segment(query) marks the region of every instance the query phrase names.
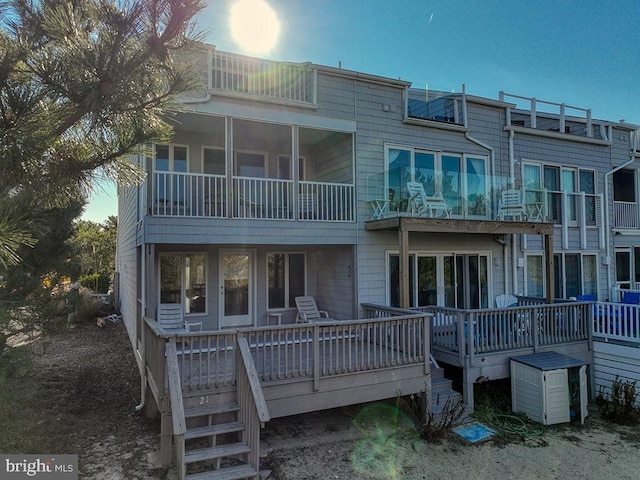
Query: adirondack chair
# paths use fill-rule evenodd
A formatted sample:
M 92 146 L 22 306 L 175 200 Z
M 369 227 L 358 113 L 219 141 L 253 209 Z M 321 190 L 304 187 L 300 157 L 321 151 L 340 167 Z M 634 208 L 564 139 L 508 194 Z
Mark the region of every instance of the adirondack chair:
M 527 215 L 523 198 L 522 190 L 516 189 L 510 189 L 502 191 L 497 215 L 498 219 L 503 221 L 508 218 L 515 221 L 526 221 Z
M 422 183 L 418 182 L 407 182 L 406 187 L 409 194 L 409 198 L 407 206 L 407 212 L 413 215 L 420 216 L 424 215 L 429 217 L 433 217 L 437 214 L 451 218 L 451 212 L 444 199 L 441 194 L 431 196 L 427 196 Z
M 309 296 L 302 296 L 294 298 L 298 311 L 296 319 L 296 323 L 309 323 L 321 321 L 329 321 L 333 320 L 329 316 L 327 311 L 319 310 L 313 297 Z
M 184 323 L 182 311 L 182 305 L 178 303 L 165 303 L 158 306 L 158 324 L 164 329 L 177 329 L 184 328 Z

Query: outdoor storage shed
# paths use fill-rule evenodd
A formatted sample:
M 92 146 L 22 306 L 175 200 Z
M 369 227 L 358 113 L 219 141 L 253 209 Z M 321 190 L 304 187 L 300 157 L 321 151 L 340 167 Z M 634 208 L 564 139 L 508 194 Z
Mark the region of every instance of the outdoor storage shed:
M 523 412 L 533 420 L 547 425 L 568 422 L 573 418 L 580 418 L 582 423 L 587 415 L 588 396 L 586 362 L 555 352 L 544 352 L 530 355 L 514 357 L 510 358 L 511 378 L 512 408 L 513 412 Z

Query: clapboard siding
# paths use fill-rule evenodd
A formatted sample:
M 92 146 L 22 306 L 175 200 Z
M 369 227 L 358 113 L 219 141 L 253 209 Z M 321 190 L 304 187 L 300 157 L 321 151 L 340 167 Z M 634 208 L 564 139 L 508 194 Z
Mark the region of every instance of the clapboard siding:
M 138 203 L 137 187 L 118 187 L 118 225 L 116 245 L 116 270 L 119 275 L 120 288 L 119 290 L 120 310 L 131 341 L 135 347 L 136 329 L 136 320 L 138 303 L 137 294 L 137 255 L 136 250 L 139 242 L 138 219 L 137 207 Z
M 357 244 L 357 225 L 353 223 L 340 223 L 309 221 L 288 221 L 245 219 L 214 219 L 145 217 L 145 242 L 150 243 L 200 244 L 232 244 L 237 243 L 261 245 L 277 243 L 290 245 L 305 244 Z
M 606 395 L 610 394 L 612 382 L 618 377 L 623 382 L 640 382 L 640 348 L 598 341 L 594 341 L 593 344 L 593 376 L 595 380 L 595 393 L 599 395 L 600 391 Z M 636 400 L 636 405 L 640 407 L 640 396 Z
M 316 265 L 315 295 L 317 304 L 321 310 L 327 310 L 332 318 L 341 319 L 357 318 L 353 303 L 354 293 L 354 281 L 353 252 L 351 247 L 343 247 L 341 248 L 322 248 L 317 250 L 315 255 Z

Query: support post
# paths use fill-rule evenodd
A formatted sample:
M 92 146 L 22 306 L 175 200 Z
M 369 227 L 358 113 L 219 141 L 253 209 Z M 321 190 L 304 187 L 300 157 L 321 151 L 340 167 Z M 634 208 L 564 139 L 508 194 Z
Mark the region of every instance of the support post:
M 161 428 L 160 451 L 160 462 L 162 466 L 168 466 L 172 464 L 172 442 L 173 438 L 172 417 L 170 409 L 163 409 L 161 416 Z M 162 403 L 166 403 L 164 399 Z
M 474 378 L 476 374 L 475 369 L 472 369 L 472 365 L 470 359 L 467 357 L 465 360 L 465 364 L 463 370 L 463 400 L 469 414 L 474 412 L 474 388 L 475 378 Z
M 399 231 L 399 284 L 400 306 L 402 308 L 410 308 L 409 275 L 409 232 L 405 230 L 401 220 Z
M 554 263 L 553 240 L 553 235 L 549 234 L 544 235 L 546 262 L 546 300 L 548 304 L 552 304 L 555 298 L 554 285 Z

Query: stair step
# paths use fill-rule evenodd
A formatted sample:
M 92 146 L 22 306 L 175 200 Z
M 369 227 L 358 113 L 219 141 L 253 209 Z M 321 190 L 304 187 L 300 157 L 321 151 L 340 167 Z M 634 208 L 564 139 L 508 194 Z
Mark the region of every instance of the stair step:
M 226 423 L 190 428 L 188 428 L 185 434 L 185 439 L 192 439 L 228 433 L 238 432 L 244 430 L 244 425 L 239 422 L 229 422 L 231 423 Z
M 448 392 L 452 390 L 452 381 L 448 379 L 438 379 L 436 380 L 432 380 L 431 387 L 432 393 L 444 393 Z
M 204 406 L 200 406 L 193 408 L 187 408 L 185 411 L 185 418 L 192 418 L 200 416 L 207 415 L 225 413 L 237 411 L 239 410 L 239 405 L 235 402 L 228 402 L 230 403 L 215 404 L 211 404 Z
M 459 392 L 451 391 L 444 394 L 437 395 L 433 395 L 431 399 L 430 408 L 433 413 L 438 414 L 442 413 L 446 404 L 450 398 L 453 405 L 454 404 L 461 400 L 461 395 Z
M 185 461 L 187 464 L 192 463 L 226 457 L 238 455 L 250 452 L 251 450 L 248 444 L 244 442 L 238 442 L 236 443 L 228 444 L 192 450 L 185 452 Z
M 444 369 L 442 368 L 431 368 L 431 375 L 432 381 L 437 379 L 441 379 L 444 378 Z
M 258 473 L 254 467 L 250 465 L 244 464 L 215 470 L 186 475 L 186 480 L 237 480 L 257 477 Z

